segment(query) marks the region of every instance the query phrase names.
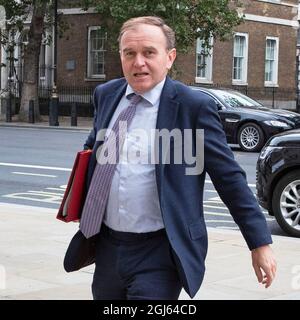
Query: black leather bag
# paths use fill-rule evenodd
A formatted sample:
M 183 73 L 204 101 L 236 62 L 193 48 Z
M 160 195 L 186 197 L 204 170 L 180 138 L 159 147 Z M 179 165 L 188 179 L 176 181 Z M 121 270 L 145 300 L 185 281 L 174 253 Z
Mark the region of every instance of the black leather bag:
M 63 265 L 66 272 L 73 272 L 92 264 L 95 262 L 96 250 L 96 235 L 88 239 L 87 240 L 80 230 L 78 230 L 71 240 L 66 252 Z

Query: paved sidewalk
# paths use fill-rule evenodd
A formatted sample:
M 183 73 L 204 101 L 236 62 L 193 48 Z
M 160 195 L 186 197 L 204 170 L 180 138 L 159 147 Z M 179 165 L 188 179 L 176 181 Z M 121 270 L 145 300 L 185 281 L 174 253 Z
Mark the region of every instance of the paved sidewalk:
M 10 122 L 6 122 L 6 120 L 5 115 L 0 115 L 0 127 L 9 127 L 32 128 L 46 129 L 67 130 L 91 130 L 91 129 L 93 125 L 93 118 L 91 117 L 78 117 L 77 120 L 77 126 L 71 126 L 71 118 L 66 116 L 59 116 L 58 119 L 59 126 L 49 126 L 49 117 L 47 116 L 41 116 L 42 120 L 42 121 L 31 124 L 27 122 L 19 122 L 16 115 L 12 117 L 12 121 Z
M 34 207 L 0 203 L 0 300 L 5 299 L 24 300 L 22 299 L 63 300 L 92 299 L 90 287 L 94 267 L 88 267 L 78 272 L 67 274 L 62 267 L 64 253 L 70 239 L 79 226 L 75 223 L 65 223 L 55 219 L 57 210 Z M 240 233 L 236 231 L 222 230 L 209 228 L 209 250 L 206 264 L 207 270 L 202 287 L 194 299 L 209 299 L 242 300 L 249 299 L 253 300 L 270 299 L 300 299 L 300 239 L 276 236 L 273 237 L 274 243 L 273 248 L 276 254 L 278 262 L 278 272 L 277 277 L 272 286 L 268 289 L 257 283 L 254 272 L 252 269 L 250 253 Z M 190 299 L 183 290 L 179 299 Z

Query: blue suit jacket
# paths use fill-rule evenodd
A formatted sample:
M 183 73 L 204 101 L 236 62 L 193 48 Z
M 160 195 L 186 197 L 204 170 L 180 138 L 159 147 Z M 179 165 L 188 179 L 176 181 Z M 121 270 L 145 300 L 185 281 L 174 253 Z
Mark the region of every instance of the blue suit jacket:
M 207 234 L 203 212 L 203 198 L 205 174 L 208 173 L 218 193 L 238 225 L 245 239 L 250 250 L 273 242 L 264 217 L 253 194 L 247 184 L 245 174 L 234 159 L 233 154 L 227 144 L 225 135 L 220 121 L 215 102 L 209 97 L 167 77 L 161 96 L 156 128 L 170 130 L 177 128 L 181 130 L 188 129 L 204 129 L 204 171 L 199 175 L 186 175 L 185 169 L 190 166 L 185 163 L 179 165 L 172 163 L 163 165 L 161 157 L 159 163 L 155 165 L 157 185 L 162 216 L 176 265 L 185 289 L 191 297 L 195 295 L 203 280 L 207 250 Z M 97 132 L 101 129 L 107 128 L 110 120 L 126 88 L 127 83 L 125 79 L 117 79 L 99 86 L 95 89 L 94 98 L 95 113 L 94 122 L 94 127 L 86 141 L 85 148 L 93 148 L 93 153 L 89 164 L 87 184 L 89 186 L 96 163 L 96 152 L 98 147 L 102 142 L 96 141 Z M 193 142 L 193 150 L 195 147 L 195 136 Z

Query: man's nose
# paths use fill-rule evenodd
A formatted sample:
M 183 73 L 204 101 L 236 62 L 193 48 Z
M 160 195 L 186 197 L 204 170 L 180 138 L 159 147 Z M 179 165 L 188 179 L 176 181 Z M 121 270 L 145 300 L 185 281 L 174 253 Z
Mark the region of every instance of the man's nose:
M 144 59 L 143 55 L 139 54 L 137 54 L 135 58 L 134 65 L 136 67 L 141 67 L 145 65 L 145 57 Z

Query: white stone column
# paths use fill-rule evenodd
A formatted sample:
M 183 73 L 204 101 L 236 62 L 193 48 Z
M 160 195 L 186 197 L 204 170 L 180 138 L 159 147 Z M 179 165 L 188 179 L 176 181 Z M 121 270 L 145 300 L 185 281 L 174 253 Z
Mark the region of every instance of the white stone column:
M 51 61 L 50 66 L 51 64 L 51 80 L 50 84 L 52 88 L 54 84 L 54 38 L 55 34 L 54 29 L 54 25 L 52 28 L 52 39 L 51 43 L 49 47 L 49 51 L 51 56 L 51 59 L 48 61 Z
M 53 86 L 52 85 L 52 79 L 53 79 L 52 75 L 53 57 L 53 46 L 52 41 L 50 45 L 46 45 L 45 50 L 45 59 L 46 71 L 45 75 L 46 79 L 46 85 L 49 87 Z M 48 37 L 48 34 L 47 35 Z
M 4 100 L 8 92 L 4 91 L 7 87 L 8 79 L 8 74 L 7 57 L 7 53 L 4 46 L 1 46 L 1 63 L 5 64 L 5 66 L 1 67 L 1 76 L 0 93 L 1 91 L 0 98 L 0 115 L 5 113 L 5 111 Z M 1 32 L 5 32 L 2 28 Z
M 7 53 L 3 45 L 1 48 L 1 63 L 5 64 L 7 66 L 1 68 L 1 90 L 6 88 L 7 86 L 8 73 L 7 60 Z

